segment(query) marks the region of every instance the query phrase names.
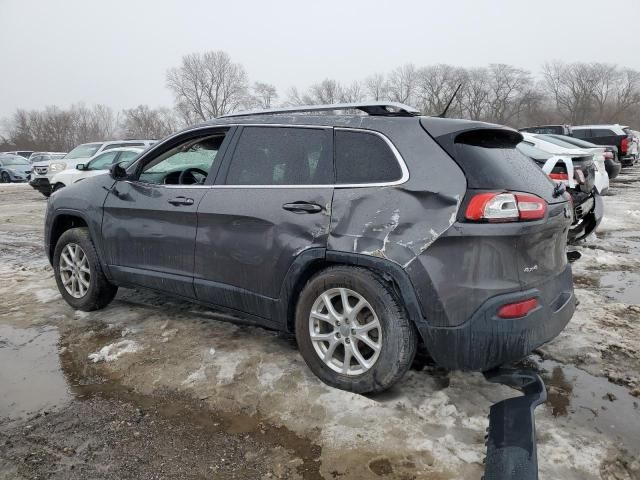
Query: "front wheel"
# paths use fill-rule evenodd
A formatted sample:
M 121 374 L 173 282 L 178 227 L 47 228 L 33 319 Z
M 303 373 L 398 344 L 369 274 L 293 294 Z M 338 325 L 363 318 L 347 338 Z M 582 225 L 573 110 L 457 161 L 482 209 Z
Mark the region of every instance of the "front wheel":
M 74 228 L 64 232 L 59 239 L 55 248 L 53 262 L 55 277 L 59 290 L 66 302 L 74 308 L 83 311 L 91 311 L 103 308 L 113 300 L 117 291 L 117 287 L 110 283 L 105 277 L 100 264 L 98 256 L 87 228 Z
M 362 268 L 339 266 L 326 269 L 312 278 L 301 292 L 296 311 L 296 337 L 300 351 L 309 368 L 324 382 L 334 387 L 358 393 L 380 392 L 387 389 L 399 380 L 411 366 L 417 349 L 417 339 L 415 331 L 396 295 L 387 283 L 371 271 Z

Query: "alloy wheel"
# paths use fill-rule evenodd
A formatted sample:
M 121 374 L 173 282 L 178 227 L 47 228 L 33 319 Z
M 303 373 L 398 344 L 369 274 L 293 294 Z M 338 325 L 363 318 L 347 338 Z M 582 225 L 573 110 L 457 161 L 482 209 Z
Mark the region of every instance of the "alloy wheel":
M 77 244 L 73 243 L 69 243 L 63 249 L 60 255 L 59 271 L 62 283 L 66 291 L 75 298 L 82 298 L 88 291 L 90 284 L 91 273 L 87 256 L 83 249 Z
M 378 359 L 382 345 L 382 328 L 379 320 L 372 307 L 363 296 L 352 290 L 345 288 L 332 288 L 319 295 L 312 306 L 309 318 L 309 333 L 314 349 L 321 360 L 334 371 L 346 375 L 351 376 L 363 374 L 372 368 Z

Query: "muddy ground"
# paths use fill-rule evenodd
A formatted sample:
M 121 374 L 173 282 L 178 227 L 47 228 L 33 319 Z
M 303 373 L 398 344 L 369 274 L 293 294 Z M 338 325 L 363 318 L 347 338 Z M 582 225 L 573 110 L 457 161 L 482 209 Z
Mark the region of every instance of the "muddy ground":
M 43 478 L 66 479 L 162 479 L 166 478 L 423 479 L 481 478 L 488 408 L 493 403 L 517 393 L 507 387 L 487 383 L 481 375 L 442 371 L 432 366 L 417 366 L 393 390 L 371 398 L 328 388 L 308 371 L 290 337 L 234 322 L 217 312 L 147 292 L 122 289 L 107 309 L 89 314 L 72 310 L 60 297 L 43 251 L 42 236 L 45 199 L 25 185 L 1 185 L 0 190 L 0 480 Z M 550 400 L 536 411 L 540 470 L 542 479 L 640 479 L 640 166 L 612 181 L 611 194 L 605 197 L 606 217 L 599 232 L 579 249 L 584 255 L 573 267 L 580 302 L 575 318 L 560 336 L 524 361 L 544 374 Z

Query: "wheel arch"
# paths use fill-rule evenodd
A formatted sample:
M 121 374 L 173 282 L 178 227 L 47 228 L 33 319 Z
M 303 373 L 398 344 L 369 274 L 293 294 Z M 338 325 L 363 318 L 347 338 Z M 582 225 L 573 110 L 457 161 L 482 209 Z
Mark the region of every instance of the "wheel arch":
M 78 212 L 58 212 L 53 220 L 50 228 L 49 239 L 47 247 L 47 254 L 51 262 L 52 261 L 55 248 L 59 239 L 65 231 L 74 228 L 80 228 L 82 227 L 89 228 L 88 223 L 84 217 Z
M 281 291 L 279 315 L 287 320 L 284 327 L 287 332 L 295 333 L 295 313 L 297 301 L 300 293 L 308 281 L 312 276 L 330 266 L 342 265 L 366 268 L 373 271 L 390 284 L 398 298 L 402 300 L 402 305 L 411 321 L 418 328 L 425 320 L 422 314 L 414 288 L 407 274 L 401 266 L 389 260 L 362 254 L 319 249 L 310 249 L 300 254 L 296 259 L 288 271 Z

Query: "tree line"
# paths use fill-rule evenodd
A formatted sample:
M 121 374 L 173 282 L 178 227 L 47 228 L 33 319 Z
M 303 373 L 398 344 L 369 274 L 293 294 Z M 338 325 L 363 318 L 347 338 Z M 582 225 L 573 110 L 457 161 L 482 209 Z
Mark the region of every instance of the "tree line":
M 492 122 L 516 127 L 549 123 L 585 124 L 594 123 L 621 123 L 640 127 L 640 72 L 629 68 L 603 63 L 581 63 L 551 62 L 544 64 L 538 73 L 504 64 L 491 64 L 484 67 L 468 68 L 445 64 L 422 66 L 407 63 L 386 72 L 374 73 L 360 80 L 348 83 L 329 78 L 320 81 L 303 90 L 292 86 L 281 97 L 274 85 L 257 81 L 251 82 L 243 66 L 235 62 L 223 50 L 185 55 L 178 66 L 168 69 L 165 84 L 174 96 L 174 107 L 153 108 L 143 105 L 117 112 L 104 105 L 89 106 L 78 104 L 65 109 L 54 106 L 28 111 L 19 108 L 8 121 L 8 137 L 0 137 L 0 150 L 19 149 L 66 151 L 83 142 L 113 138 L 161 138 L 183 127 L 242 109 L 368 101 L 394 101 L 414 106 L 427 115 L 437 115 L 442 112 L 460 84 L 460 89 L 449 110 L 448 116 Z

